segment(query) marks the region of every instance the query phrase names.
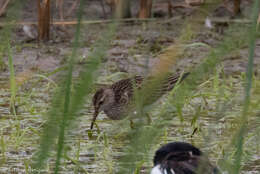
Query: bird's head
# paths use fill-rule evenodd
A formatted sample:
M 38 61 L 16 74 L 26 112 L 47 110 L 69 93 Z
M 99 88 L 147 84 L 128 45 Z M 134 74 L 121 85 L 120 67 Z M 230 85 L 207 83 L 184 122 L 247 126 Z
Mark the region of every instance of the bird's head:
M 91 125 L 91 129 L 92 129 L 96 119 L 99 113 L 100 112 L 106 110 L 104 109 L 109 109 L 109 108 L 114 102 L 114 93 L 112 89 L 108 88 L 106 89 L 102 88 L 98 90 L 97 90 L 95 94 L 92 99 L 92 101 L 94 108 L 94 112 L 93 119 Z

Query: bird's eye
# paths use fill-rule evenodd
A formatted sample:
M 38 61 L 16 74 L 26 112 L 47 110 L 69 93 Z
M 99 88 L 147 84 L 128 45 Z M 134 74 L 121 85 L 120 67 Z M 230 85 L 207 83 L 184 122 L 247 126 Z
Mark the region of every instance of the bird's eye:
M 104 102 L 102 99 L 99 103 L 99 105 L 102 105 Z

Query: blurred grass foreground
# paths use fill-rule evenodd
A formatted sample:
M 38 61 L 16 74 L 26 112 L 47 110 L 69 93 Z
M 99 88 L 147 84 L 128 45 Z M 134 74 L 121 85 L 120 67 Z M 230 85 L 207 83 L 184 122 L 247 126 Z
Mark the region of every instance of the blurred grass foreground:
M 103 4 L 90 1 L 78 0 L 75 6 L 76 26 L 54 26 L 50 17 L 48 24 L 42 24 L 43 28 L 49 26 L 49 33 L 53 40 L 42 42 L 40 38 L 33 40 L 19 40 L 21 28 L 16 25 L 22 18 L 21 12 L 28 10 L 28 1 L 10 1 L 5 10 L 5 15 L 0 18 L 0 23 L 4 23 L 0 29 L 0 97 L 0 173 L 136 173 L 149 173 L 152 166 L 152 161 L 155 150 L 163 144 L 174 141 L 185 141 L 200 147 L 218 167 L 222 173 L 258 173 L 260 169 L 259 135 L 260 127 L 259 113 L 260 105 L 260 79 L 258 74 L 255 56 L 258 50 L 259 34 L 257 23 L 260 1 L 256 0 L 250 4 L 250 22 L 229 19 L 225 24 L 225 32 L 219 32 L 205 27 L 204 22 L 221 2 L 205 1 L 190 14 L 180 18 L 121 19 L 129 16 L 130 1 L 117 6 L 116 13 L 111 20 L 100 20 L 98 24 L 86 24 L 85 19 L 92 19 L 91 3 L 107 16 L 106 8 L 102 9 Z M 89 129 L 92 118 L 93 108 L 91 101 L 94 92 L 102 86 L 136 74 L 146 77 L 153 76 L 156 83 L 144 82 L 142 90 L 135 90 L 135 106 L 138 115 L 131 119 L 131 114 L 124 120 L 109 120 L 103 113 L 96 122 L 94 131 Z M 153 104 L 149 103 L 152 93 L 169 72 L 190 72 L 190 76 Z M 238 59 L 242 57 L 242 53 L 246 55 L 243 64 L 246 68 L 246 72 L 228 73 L 227 69 Z M 48 14 L 66 16 L 52 6 Z M 150 10 L 141 12 L 142 18 L 151 17 Z M 129 119 L 133 121 L 134 128 L 129 127 Z M 61 7 L 63 1 L 57 1 L 57 7 Z M 60 35 L 62 30 L 65 34 L 63 40 Z M 73 33 L 70 39 L 68 30 Z M 151 118 L 150 122 L 146 120 L 147 116 Z M 68 6 L 74 7 L 72 1 Z M 131 4 L 138 4 L 134 0 Z

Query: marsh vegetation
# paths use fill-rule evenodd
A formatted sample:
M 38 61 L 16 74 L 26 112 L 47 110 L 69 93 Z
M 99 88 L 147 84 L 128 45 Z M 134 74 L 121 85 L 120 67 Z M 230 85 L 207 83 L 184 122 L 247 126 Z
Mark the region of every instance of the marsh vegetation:
M 144 20 L 102 20 L 113 15 L 101 16 L 102 8 L 99 1 L 89 1 L 79 0 L 77 8 L 67 18 L 77 20 L 76 25 L 51 25 L 49 41 L 41 42 L 31 38 L 25 33 L 23 21 L 33 21 L 37 19 L 32 6 L 36 6 L 36 2 L 31 4 L 27 1 L 11 1 L 7 7 L 5 15 L 0 17 L 0 77 L 0 173 L 84 173 L 132 173 L 139 174 L 149 173 L 152 167 L 152 161 L 155 150 L 161 145 L 173 141 L 184 141 L 200 147 L 219 168 L 222 172 L 233 174 L 238 173 L 255 174 L 260 172 L 260 79 L 259 75 L 260 59 L 260 35 L 257 23 L 259 0 L 252 1 L 242 6 L 242 17 L 221 22 L 212 20 L 215 26 L 209 30 L 204 23 L 207 16 L 213 15 L 220 2 L 208 5 L 207 1 L 199 6 L 173 11 L 173 17 L 155 18 Z M 143 106 L 145 94 L 149 94 L 157 87 L 149 84 L 136 97 L 136 113 L 132 129 L 128 124 L 133 112 L 124 120 L 109 120 L 103 112 L 99 115 L 93 130 L 89 130 L 93 114 L 92 97 L 96 90 L 103 86 L 134 75 L 148 76 L 152 74 L 159 78 L 166 72 L 180 73 L 187 72 L 191 73 L 185 80 L 153 104 Z M 132 5 L 132 16 L 136 12 L 135 8 L 138 3 L 134 1 Z M 64 7 L 70 7 L 73 1 L 64 2 Z M 54 10 L 53 17 L 60 14 Z M 150 122 L 146 121 L 147 115 L 151 118 Z

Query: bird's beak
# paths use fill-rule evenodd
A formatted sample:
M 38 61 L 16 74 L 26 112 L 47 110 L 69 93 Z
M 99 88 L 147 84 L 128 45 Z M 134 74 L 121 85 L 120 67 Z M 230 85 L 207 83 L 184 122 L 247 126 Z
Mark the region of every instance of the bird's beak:
M 93 119 L 92 120 L 90 129 L 92 130 L 96 119 L 99 113 L 98 109 L 95 109 L 95 111 L 93 115 Z

